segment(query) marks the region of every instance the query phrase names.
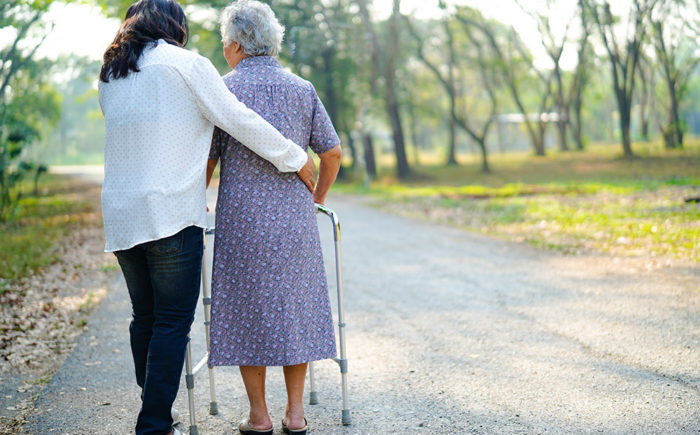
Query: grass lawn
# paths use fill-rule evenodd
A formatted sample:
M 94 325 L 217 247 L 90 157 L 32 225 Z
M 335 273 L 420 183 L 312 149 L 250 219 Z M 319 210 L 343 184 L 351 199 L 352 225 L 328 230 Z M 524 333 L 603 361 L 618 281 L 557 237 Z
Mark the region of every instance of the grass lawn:
M 56 261 L 54 244 L 79 225 L 89 222 L 94 222 L 99 218 L 94 201 L 88 200 L 78 186 L 83 186 L 65 177 L 48 174 L 43 176 L 39 183 L 39 195 L 35 196 L 28 195 L 21 199 L 17 216 L 8 222 L 0 222 L 0 283 L 0 293 L 4 291 L 4 287 L 12 280 L 20 279 L 48 264 Z M 20 186 L 23 192 L 33 192 L 33 183 L 27 182 Z
M 480 173 L 478 161 L 470 156 L 462 156 L 460 167 L 447 167 L 437 164 L 418 167 L 414 179 L 399 184 L 391 173 L 384 173 L 368 188 L 357 182 L 336 185 L 336 191 L 371 195 L 380 207 L 406 215 L 415 216 L 570 253 L 585 251 L 602 251 L 620 255 L 647 255 L 700 261 L 700 204 L 686 203 L 683 199 L 700 196 L 700 140 L 689 140 L 684 150 L 666 151 L 657 144 L 635 144 L 633 148 L 639 157 L 629 160 L 620 158 L 620 146 L 593 146 L 583 152 L 554 153 L 544 158 L 534 157 L 528 153 L 493 154 L 490 161 L 493 172 L 488 174 Z M 421 162 L 438 162 L 436 156 L 421 156 Z

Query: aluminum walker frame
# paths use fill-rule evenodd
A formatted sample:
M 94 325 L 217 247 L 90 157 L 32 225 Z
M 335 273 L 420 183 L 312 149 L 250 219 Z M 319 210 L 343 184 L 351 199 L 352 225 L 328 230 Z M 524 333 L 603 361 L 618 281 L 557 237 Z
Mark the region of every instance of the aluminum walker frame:
M 208 370 L 210 398 L 209 415 L 218 415 L 218 405 L 216 399 L 213 367 L 208 365 L 210 349 L 211 284 L 211 277 L 208 276 L 206 235 L 214 235 L 214 228 L 210 228 L 205 231 L 202 273 L 202 296 L 206 342 L 206 353 L 196 365 L 192 367 L 192 356 L 189 335 L 186 350 L 185 364 L 189 414 L 189 435 L 199 435 L 196 420 L 194 398 L 194 376 L 206 365 Z M 347 395 L 347 374 L 348 370 L 346 354 L 345 337 L 344 294 L 342 283 L 342 260 L 340 222 L 337 215 L 332 209 L 320 204 L 315 204 L 316 211 L 325 214 L 330 218 L 333 228 L 335 251 L 336 283 L 337 297 L 339 356 L 333 359 L 339 366 L 341 374 L 342 390 L 342 425 L 351 425 L 351 420 Z M 309 396 L 309 404 L 314 405 L 319 403 L 314 372 L 314 363 L 310 361 L 308 370 L 310 387 Z

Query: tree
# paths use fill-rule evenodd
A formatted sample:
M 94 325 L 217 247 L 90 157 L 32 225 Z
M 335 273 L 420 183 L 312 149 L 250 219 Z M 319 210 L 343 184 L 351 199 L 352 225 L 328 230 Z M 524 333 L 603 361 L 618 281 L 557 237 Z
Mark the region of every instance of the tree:
M 54 124 L 58 119 L 60 111 L 60 98 L 42 74 L 48 68 L 45 63 L 34 61 L 34 55 L 48 33 L 40 19 L 51 4 L 50 0 L 30 2 L 18 0 L 11 0 L 0 5 L 0 28 L 8 29 L 11 34 L 7 45 L 0 48 L 0 220 L 7 220 L 13 216 L 22 193 L 14 188 L 27 172 L 40 166 L 24 159 L 25 147 L 38 139 L 44 126 Z M 35 31 L 40 33 L 39 40 L 31 33 Z
M 353 55 L 354 49 L 360 42 L 362 35 L 362 27 L 352 21 L 353 0 L 330 0 L 322 5 L 317 0 L 291 2 L 287 1 L 274 2 L 272 6 L 280 20 L 287 26 L 286 42 L 289 49 L 284 49 L 280 56 L 298 74 L 303 76 L 314 83 L 334 125 L 342 136 L 346 138 L 352 158 L 350 167 L 354 168 L 358 155 L 353 132 L 356 127 L 357 112 L 356 108 L 362 93 L 361 86 L 362 75 L 359 70 L 357 56 Z
M 491 53 L 497 61 L 488 64 L 492 71 L 488 73 L 498 75 L 505 85 L 514 103 L 523 116 L 523 123 L 531 140 L 535 155 L 542 156 L 546 154 L 544 141 L 546 124 L 546 120 L 543 115 L 547 111 L 551 93 L 551 85 L 552 75 L 545 74 L 533 68 L 533 60 L 517 34 L 511 27 L 500 40 L 493 24 L 485 21 L 476 10 L 466 7 L 458 7 L 455 17 L 466 29 L 473 28 L 480 32 L 484 38 L 484 45 L 490 48 Z M 536 91 L 540 98 L 538 110 L 533 120 L 526 107 L 523 90 L 523 83 L 533 71 L 538 76 L 533 88 L 540 88 Z
M 642 45 L 647 36 L 648 18 L 659 0 L 634 0 L 630 13 L 624 45 L 618 41 L 619 37 L 616 32 L 619 21 L 612 13 L 610 3 L 606 0 L 599 3 L 598 0 L 586 0 L 588 9 L 593 20 L 596 25 L 609 59 L 613 81 L 613 90 L 617 101 L 624 157 L 633 157 L 630 133 L 632 102 L 634 93 L 636 73 L 640 60 Z
M 552 25 L 553 16 L 549 13 L 555 0 L 546 0 L 542 6 L 548 13 L 543 13 L 542 10 L 529 10 L 523 6 L 519 0 L 517 2 L 523 11 L 532 17 L 537 24 L 538 30 L 540 34 L 541 43 L 553 65 L 551 74 L 554 79 L 554 97 L 556 105 L 556 112 L 558 116 L 556 122 L 558 134 L 559 151 L 569 151 L 567 140 L 567 133 L 569 114 L 569 101 L 566 97 L 563 74 L 561 67 L 561 59 L 568 37 L 571 21 L 567 19 L 565 28 L 561 35 L 556 35 Z M 557 16 L 555 20 L 561 20 L 562 17 Z
M 411 170 L 407 160 L 401 113 L 399 105 L 397 75 L 398 58 L 400 46 L 399 42 L 400 34 L 400 0 L 393 0 L 392 14 L 388 21 L 386 41 L 384 45 L 380 43 L 369 13 L 366 0 L 357 0 L 368 37 L 370 48 L 370 57 L 372 65 L 372 94 L 377 88 L 377 83 L 380 77 L 383 79 L 384 101 L 392 132 L 397 168 L 397 176 L 402 179 L 411 176 Z
M 639 97 L 639 102 L 638 106 L 639 110 L 640 134 L 642 141 L 649 141 L 650 116 L 655 102 L 654 95 L 654 75 L 653 66 L 647 56 L 641 55 L 638 70 L 640 85 L 638 93 Z
M 682 148 L 683 144 L 684 129 L 679 113 L 679 108 L 686 94 L 688 81 L 696 69 L 700 59 L 694 51 L 698 49 L 693 39 L 693 24 L 684 18 L 684 9 L 689 2 L 680 0 L 666 2 L 661 4 L 656 15 L 652 18 L 653 32 L 652 40 L 656 55 L 666 86 L 668 100 L 666 125 L 662 129 L 665 146 L 669 148 Z
M 569 117 L 569 122 L 576 145 L 577 150 L 584 150 L 584 145 L 582 121 L 583 93 L 589 78 L 590 58 L 591 51 L 589 40 L 591 32 L 591 20 L 589 19 L 584 0 L 578 0 L 578 10 L 580 21 L 581 33 L 578 40 L 577 53 L 577 61 L 573 76 L 569 90 L 569 100 L 570 108 L 573 112 L 573 117 Z
M 491 127 L 498 107 L 492 76 L 488 72 L 487 61 L 482 45 L 482 41 L 476 40 L 468 28 L 464 29 L 466 38 L 476 53 L 475 58 L 476 70 L 480 71 L 480 86 L 485 94 L 480 94 L 479 98 L 487 97 L 490 109 L 477 128 L 475 117 L 468 116 L 469 110 L 457 111 L 457 103 L 461 96 L 457 84 L 457 60 L 455 56 L 455 38 L 451 16 L 446 14 L 438 28 L 442 27 L 443 33 L 442 38 L 430 38 L 422 36 L 407 16 L 406 19 L 407 27 L 416 44 L 416 54 L 421 61 L 432 73 L 441 85 L 449 100 L 450 141 L 447 164 L 456 164 L 455 153 L 455 126 L 459 126 L 478 146 L 481 152 L 482 171 L 489 172 L 486 142 L 486 138 Z M 441 62 L 437 59 L 431 59 L 425 52 L 426 41 L 435 40 L 443 43 L 443 47 L 431 45 L 431 52 L 446 52 L 447 69 L 441 67 Z M 466 47 L 460 47 L 461 58 L 468 57 Z

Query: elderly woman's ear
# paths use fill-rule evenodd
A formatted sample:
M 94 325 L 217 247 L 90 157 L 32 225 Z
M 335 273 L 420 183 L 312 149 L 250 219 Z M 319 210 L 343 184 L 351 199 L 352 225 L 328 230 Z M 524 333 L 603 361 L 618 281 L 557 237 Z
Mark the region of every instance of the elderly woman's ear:
M 248 56 L 243 50 L 242 45 L 237 42 L 232 42 L 227 45 L 224 45 L 223 52 L 226 60 L 229 67 L 233 69 L 240 61 Z

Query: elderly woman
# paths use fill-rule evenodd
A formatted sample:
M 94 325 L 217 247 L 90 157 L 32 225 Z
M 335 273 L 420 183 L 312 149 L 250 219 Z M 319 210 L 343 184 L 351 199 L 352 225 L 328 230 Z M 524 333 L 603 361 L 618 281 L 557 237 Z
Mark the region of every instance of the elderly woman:
M 238 1 L 224 10 L 221 21 L 224 55 L 232 71 L 224 77 L 225 84 L 238 99 L 259 114 L 304 150 L 311 148 L 320 158 L 319 179 L 312 195 L 298 177 L 281 172 L 221 130 L 215 131 L 209 158 L 208 173 L 209 180 L 218 160 L 221 164 L 216 217 L 216 232 L 212 289 L 211 366 L 239 365 L 250 403 L 249 418 L 238 425 L 242 434 L 272 434 L 273 430 L 265 399 L 265 366 L 282 366 L 289 399 L 281 426 L 285 433 L 304 434 L 307 428 L 302 401 L 307 362 L 336 356 L 335 340 L 322 255 L 313 202 L 322 203 L 339 170 L 341 151 L 338 137 L 322 104 L 310 83 L 284 70 L 275 58 L 280 49 L 284 31 L 269 6 L 256 1 Z

